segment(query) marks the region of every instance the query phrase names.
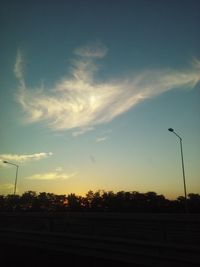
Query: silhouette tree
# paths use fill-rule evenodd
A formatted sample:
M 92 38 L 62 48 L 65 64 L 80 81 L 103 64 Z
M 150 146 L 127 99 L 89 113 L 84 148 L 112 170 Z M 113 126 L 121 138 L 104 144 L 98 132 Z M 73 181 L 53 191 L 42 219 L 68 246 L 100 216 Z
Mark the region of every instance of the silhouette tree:
M 129 192 L 121 191 L 115 193 L 112 191 L 105 191 L 99 190 L 94 192 L 90 189 L 84 197 L 75 194 L 63 195 L 58 195 L 51 193 L 41 192 L 37 195 L 35 191 L 30 191 L 24 192 L 21 196 L 17 195 L 10 195 L 4 196 L 0 195 L 0 211 L 64 211 L 95 211 L 130 212 L 184 212 L 184 207 L 185 199 L 183 196 L 179 196 L 176 200 L 168 200 L 163 195 L 159 195 L 154 192 L 140 193 L 136 191 Z M 200 212 L 200 194 L 189 193 L 188 196 L 188 204 L 190 212 Z
M 0 195 L 0 211 L 4 211 L 5 209 L 5 202 L 6 204 L 5 197 L 2 195 Z
M 101 197 L 102 197 L 102 209 L 105 211 L 113 211 L 115 208 L 115 195 L 113 191 L 104 192 L 106 191 L 104 191 Z
M 18 195 L 7 195 L 5 203 L 5 209 L 8 211 L 13 211 L 20 210 L 20 196 Z
M 200 212 L 200 194 L 197 194 L 192 193 L 188 194 L 188 201 L 189 211 L 192 212 Z
M 67 206 L 68 200 L 67 202 L 67 197 L 64 195 L 54 195 L 53 200 L 53 210 L 56 211 L 65 211 Z
M 36 192 L 32 191 L 28 191 L 24 193 L 23 193 L 21 197 L 20 198 L 20 209 L 28 211 L 29 210 L 33 210 L 34 208 L 34 206 L 37 201 L 37 196 Z
M 40 209 L 43 210 L 52 211 L 53 209 L 53 204 L 54 194 L 50 193 L 43 192 L 39 193 L 38 198 Z
M 83 207 L 82 202 L 82 198 L 78 196 L 76 196 L 73 192 L 71 195 L 70 193 L 67 197 L 68 205 L 68 210 L 73 211 L 81 211 L 82 207 Z
M 158 195 L 154 192 L 148 192 L 144 195 L 146 196 L 146 201 L 147 211 L 152 212 L 161 212 L 164 207 L 165 209 L 165 199 L 163 195 Z

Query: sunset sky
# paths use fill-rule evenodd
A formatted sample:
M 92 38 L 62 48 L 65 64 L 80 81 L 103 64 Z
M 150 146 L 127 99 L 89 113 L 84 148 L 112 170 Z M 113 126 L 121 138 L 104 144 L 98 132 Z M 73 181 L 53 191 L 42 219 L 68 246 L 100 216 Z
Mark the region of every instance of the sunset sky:
M 175 198 L 183 194 L 183 185 L 179 139 L 167 130 L 172 126 L 183 139 L 183 146 L 187 189 L 188 193 L 200 193 L 200 35 L 200 0 L 70 0 L 2 0 L 0 4 L 0 31 L 1 35 L 0 66 L 0 194 L 12 194 L 16 170 L 14 166 L 2 162 L 6 161 L 19 165 L 17 189 L 18 194 L 31 190 L 38 192 L 52 192 L 58 194 L 74 193 L 84 195 L 90 190 L 121 191 L 137 191 L 141 192 L 154 191 L 169 198 Z

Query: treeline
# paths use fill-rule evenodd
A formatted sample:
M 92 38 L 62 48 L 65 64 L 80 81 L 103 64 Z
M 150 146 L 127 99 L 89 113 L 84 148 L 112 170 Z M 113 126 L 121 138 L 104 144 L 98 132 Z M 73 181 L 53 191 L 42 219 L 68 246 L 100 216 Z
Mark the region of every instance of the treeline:
M 104 191 L 98 191 L 94 192 L 90 190 L 84 197 L 74 194 L 62 195 L 58 195 L 51 193 L 42 192 L 38 194 L 33 191 L 28 191 L 21 195 L 8 195 L 6 196 L 0 195 L 0 211 L 47 211 L 51 212 L 68 211 L 92 211 L 99 212 L 97 211 L 108 212 L 152 212 L 163 213 L 184 212 L 185 203 L 185 199 L 181 196 L 174 200 L 166 199 L 163 195 L 159 195 L 154 192 L 140 193 L 135 191 L 129 192 L 122 191 L 115 193 L 111 191 L 108 192 Z M 191 193 L 188 197 L 187 201 L 190 212 L 200 212 L 200 195 Z

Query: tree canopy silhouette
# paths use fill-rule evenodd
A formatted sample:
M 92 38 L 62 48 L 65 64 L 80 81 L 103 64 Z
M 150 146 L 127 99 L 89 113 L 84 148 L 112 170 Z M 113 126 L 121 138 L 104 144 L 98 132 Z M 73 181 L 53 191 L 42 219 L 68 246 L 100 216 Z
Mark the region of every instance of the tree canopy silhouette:
M 29 191 L 25 192 L 21 195 L 8 195 L 6 196 L 0 195 L 0 211 L 42 211 L 61 212 L 74 211 L 117 212 L 153 212 L 157 213 L 172 212 L 184 212 L 184 197 L 180 196 L 175 200 L 170 200 L 154 192 L 140 193 L 136 191 L 127 192 L 121 191 L 115 193 L 112 191 L 105 191 L 99 190 L 95 192 L 89 190 L 85 196 L 79 196 L 73 193 L 66 195 L 59 195 L 52 193 L 41 192 L 38 194 L 33 191 Z M 189 212 L 200 212 L 200 194 L 189 193 L 188 197 Z

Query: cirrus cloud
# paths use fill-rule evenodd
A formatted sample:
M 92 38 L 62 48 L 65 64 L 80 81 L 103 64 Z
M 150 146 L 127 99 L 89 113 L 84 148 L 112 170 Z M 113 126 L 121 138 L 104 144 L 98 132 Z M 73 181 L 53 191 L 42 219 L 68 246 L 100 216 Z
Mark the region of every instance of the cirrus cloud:
M 146 70 L 139 73 L 134 73 L 128 77 L 124 78 L 108 80 L 107 82 L 100 82 L 95 80 L 95 73 L 98 69 L 95 60 L 104 57 L 107 51 L 106 47 L 99 45 L 95 47 L 86 46 L 75 50 L 76 58 L 73 62 L 73 66 L 71 75 L 64 77 L 61 81 L 57 82 L 53 88 L 46 90 L 42 88 L 36 89 L 26 87 L 23 75 L 22 58 L 18 52 L 18 54 L 15 66 L 15 72 L 16 76 L 19 81 L 19 88 L 17 96 L 17 100 L 24 110 L 26 117 L 26 121 L 30 123 L 34 122 L 45 121 L 51 129 L 58 130 L 64 130 L 75 129 L 75 136 L 85 132 L 87 129 L 91 129 L 96 125 L 109 122 L 118 116 L 126 112 L 145 99 L 151 98 L 168 91 L 179 88 L 193 88 L 200 80 L 200 65 L 198 59 L 191 68 L 180 70 L 165 69 L 155 70 Z
M 75 49 L 74 53 L 79 56 L 89 58 L 102 58 L 106 55 L 108 50 L 104 45 L 99 42 L 94 43 L 96 44 L 89 44 L 85 46 L 80 47 L 76 49 Z
M 41 153 L 29 154 L 20 154 L 22 155 L 16 154 L 0 154 L 0 158 L 1 162 L 6 161 L 22 162 L 26 162 L 32 160 L 40 160 L 48 157 L 53 155 L 53 153 L 51 152 L 39 152 Z
M 104 142 L 108 139 L 107 138 L 105 135 L 104 137 L 100 137 L 96 139 L 96 143 L 99 143 Z
M 31 176 L 26 177 L 26 179 L 33 180 L 66 180 L 77 175 L 79 173 L 75 172 L 68 174 L 64 173 L 59 170 L 55 171 L 51 172 L 35 174 Z

